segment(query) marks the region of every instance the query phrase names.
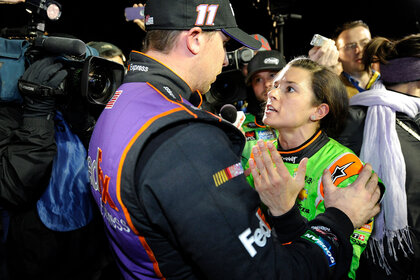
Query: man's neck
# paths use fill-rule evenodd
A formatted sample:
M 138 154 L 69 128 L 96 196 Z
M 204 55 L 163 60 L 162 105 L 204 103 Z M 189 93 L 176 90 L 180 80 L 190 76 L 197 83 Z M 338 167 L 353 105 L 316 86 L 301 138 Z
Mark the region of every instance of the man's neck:
M 191 76 L 188 71 L 189 67 L 185 64 L 187 60 L 181 58 L 175 51 L 171 51 L 167 54 L 159 51 L 153 50 L 148 50 L 145 54 L 157 60 L 171 70 L 182 79 L 189 85 L 192 91 L 197 90 L 193 88 L 194 84 L 192 81 Z
M 365 89 L 369 82 L 371 77 L 371 71 L 363 71 L 353 72 L 351 73 L 344 71 L 359 83 L 359 87 Z

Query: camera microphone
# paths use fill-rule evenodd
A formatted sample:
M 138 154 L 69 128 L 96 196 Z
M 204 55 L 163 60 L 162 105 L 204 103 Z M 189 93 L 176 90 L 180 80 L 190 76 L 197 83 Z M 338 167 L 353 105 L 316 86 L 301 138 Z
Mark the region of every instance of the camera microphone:
M 54 53 L 61 54 L 76 56 L 84 56 L 86 52 L 86 46 L 84 42 L 78 39 L 59 37 L 37 37 L 34 41 L 35 47 L 41 47 L 47 51 Z
M 242 125 L 245 120 L 245 114 L 241 111 L 237 111 L 235 107 L 231 104 L 224 104 L 220 110 L 220 116 L 227 121 L 231 123 L 239 129 Z
M 222 106 L 220 110 L 220 116 L 227 121 L 233 123 L 236 121 L 237 115 L 237 111 L 235 107 L 233 105 L 229 104 L 226 104 Z

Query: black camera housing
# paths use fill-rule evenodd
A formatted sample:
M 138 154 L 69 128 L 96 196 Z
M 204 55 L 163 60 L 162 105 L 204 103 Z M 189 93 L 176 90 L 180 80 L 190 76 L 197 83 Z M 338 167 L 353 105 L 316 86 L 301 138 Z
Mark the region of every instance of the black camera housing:
M 244 47 L 225 53 L 227 54 L 228 64 L 229 65 L 224 68 L 224 71 L 235 70 L 239 70 L 251 60 L 254 56 L 254 52 L 253 50 L 249 48 Z
M 124 66 L 117 63 L 98 56 L 97 51 L 80 40 L 74 38 L 60 37 L 48 37 L 44 36 L 45 26 L 45 20 L 58 20 L 61 14 L 61 4 L 52 0 L 26 0 L 25 5 L 26 10 L 31 15 L 28 25 L 21 28 L 3 28 L 1 31 L 1 37 L 8 38 L 12 40 L 18 39 L 29 42 L 29 47 L 25 52 L 26 61 L 30 64 L 37 60 L 47 56 L 57 56 L 57 59 L 64 64 L 65 68 L 69 73 L 60 90 L 53 90 L 43 86 L 37 88 L 33 85 L 27 85 L 27 88 L 31 87 L 35 88 L 33 92 L 25 91 L 25 85 L 19 84 L 19 88 L 29 94 L 65 96 L 71 94 L 79 94 L 81 98 L 92 104 L 105 105 L 112 97 L 116 89 L 122 82 L 125 72 Z M 21 100 L 18 91 L 14 100 Z M 52 6 L 54 13 L 49 12 Z M 3 100 L 0 94 L 0 101 L 9 101 Z
M 69 56 L 61 53 L 57 58 L 63 65 L 68 74 L 60 89 L 54 89 L 44 86 L 40 86 L 30 85 L 23 81 L 19 81 L 19 88 L 22 93 L 27 94 L 43 96 L 55 96 L 66 101 L 64 97 L 70 94 L 78 93 L 83 100 L 92 104 L 105 105 L 112 97 L 115 91 L 122 82 L 125 72 L 124 66 L 120 64 L 98 56 L 87 56 L 83 53 L 83 58 L 79 58 L 74 56 Z M 42 46 L 36 46 L 35 43 L 25 54 L 29 60 L 33 62 L 47 55 L 51 56 L 53 53 L 44 51 Z M 79 39 L 64 38 L 60 38 L 60 40 L 51 42 L 60 42 L 57 46 L 57 50 L 61 50 L 61 42 L 65 45 L 79 45 L 81 42 L 88 51 L 93 52 L 93 48 L 85 45 Z M 46 45 L 48 49 L 53 50 L 55 45 L 51 44 Z

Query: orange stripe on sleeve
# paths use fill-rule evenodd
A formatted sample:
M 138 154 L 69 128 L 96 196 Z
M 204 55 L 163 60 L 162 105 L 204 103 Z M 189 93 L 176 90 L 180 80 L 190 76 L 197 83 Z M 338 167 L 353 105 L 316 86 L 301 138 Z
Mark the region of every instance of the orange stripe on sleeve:
M 127 209 L 123 203 L 121 197 L 121 180 L 122 168 L 128 152 L 131 148 L 134 143 L 138 138 L 152 123 L 158 119 L 176 112 L 184 109 L 180 107 L 165 112 L 154 117 L 148 120 L 133 137 L 125 148 L 121 157 L 118 169 L 116 185 L 116 192 L 117 198 L 123 210 L 125 216 L 127 220 L 128 224 L 135 234 L 138 235 L 139 233 L 135 228 L 133 224 L 130 216 Z
M 153 266 L 156 274 L 162 279 L 164 279 L 160 270 L 157 262 L 152 251 L 143 237 L 139 236 L 139 231 L 134 227 L 131 217 L 127 209 L 123 203 L 121 197 L 121 182 L 122 168 L 128 152 L 134 143 L 138 138 L 152 123 L 158 119 L 176 112 L 184 110 L 184 107 L 179 107 L 166 112 L 165 112 L 154 117 L 147 121 L 133 137 L 125 148 L 123 153 L 121 157 L 118 169 L 116 185 L 116 195 L 119 203 L 123 211 L 124 215 L 131 230 L 138 236 L 140 241 L 142 245 L 146 251 L 150 259 L 153 263 Z
M 153 264 L 154 270 L 156 274 L 161 280 L 165 280 L 159 268 L 158 262 L 157 261 L 153 253 L 153 252 L 147 243 L 144 237 L 140 236 L 139 235 L 139 239 L 143 247 L 146 251 L 149 257 Z

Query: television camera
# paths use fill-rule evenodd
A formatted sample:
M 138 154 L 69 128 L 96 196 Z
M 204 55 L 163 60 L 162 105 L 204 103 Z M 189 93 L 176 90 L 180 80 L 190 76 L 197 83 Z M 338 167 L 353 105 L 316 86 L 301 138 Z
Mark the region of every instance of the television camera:
M 235 50 L 227 52 L 228 65 L 223 68 L 222 73 L 218 75 L 216 80 L 212 85 L 210 91 L 205 95 L 206 99 L 209 104 L 207 110 L 218 113 L 223 105 L 228 104 L 234 104 L 247 98 L 247 91 L 244 79 L 245 79 L 244 75 L 242 71 L 244 66 L 248 64 L 254 56 L 254 50 L 244 47 L 242 47 Z
M 111 98 L 117 88 L 122 82 L 125 71 L 124 66 L 112 61 L 99 57 L 96 50 L 86 45 L 83 41 L 73 38 L 44 36 L 46 20 L 59 20 L 61 13 L 61 5 L 57 2 L 49 0 L 26 0 L 25 7 L 30 14 L 30 19 L 28 25 L 22 28 L 5 28 L 1 29 L 0 48 L 0 81 L 10 80 L 13 88 L 0 87 L 0 101 L 20 101 L 21 97 L 18 88 L 18 81 L 24 70 L 35 61 L 47 56 L 55 56 L 64 66 L 68 73 L 63 85 L 63 90 L 59 91 L 40 86 L 33 94 L 45 95 L 66 96 L 70 94 L 79 94 L 88 102 L 94 104 L 105 105 Z M 21 71 L 15 71 L 16 63 L 24 64 L 24 67 L 18 67 Z M 15 73 L 12 82 L 10 76 L 4 73 Z M 20 59 L 19 52 L 25 59 Z

